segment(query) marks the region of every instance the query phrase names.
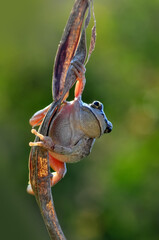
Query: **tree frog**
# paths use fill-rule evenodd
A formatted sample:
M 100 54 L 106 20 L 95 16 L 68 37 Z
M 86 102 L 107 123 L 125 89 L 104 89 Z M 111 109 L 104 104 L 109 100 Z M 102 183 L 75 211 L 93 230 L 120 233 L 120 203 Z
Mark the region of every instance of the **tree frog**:
M 38 132 L 33 128 L 31 132 L 39 138 L 39 140 L 28 144 L 32 147 L 40 147 L 46 149 L 49 154 L 49 158 L 50 166 L 55 172 L 52 173 L 51 182 L 51 186 L 53 186 L 61 180 L 66 175 L 66 163 L 71 163 L 76 162 L 89 155 L 96 139 L 100 137 L 102 134 L 111 132 L 113 126 L 104 113 L 103 104 L 98 101 L 94 101 L 92 104 L 87 104 L 82 101 L 82 95 L 85 85 L 85 73 L 86 69 L 84 64 L 87 52 L 86 47 L 86 42 L 85 31 L 89 23 L 90 17 L 90 1 L 76 1 L 72 14 L 69 19 L 57 52 L 57 55 L 55 60 L 53 80 L 53 89 L 54 103 L 59 100 L 60 102 L 58 110 L 53 117 L 50 111 L 52 104 L 34 114 L 29 123 L 33 126 L 43 125 Z M 95 46 L 95 15 L 94 17 L 94 27 L 92 33 L 90 48 L 88 56 L 90 56 Z M 66 101 L 69 91 L 76 81 L 75 89 L 74 100 L 70 102 Z M 80 35 L 85 12 L 88 6 L 89 6 L 88 14 L 86 18 L 82 33 Z M 34 194 L 30 182 L 27 188 L 29 194 Z M 45 127 L 45 135 L 43 130 Z M 30 162 L 30 170 L 31 168 L 31 160 Z
M 48 150 L 49 154 L 49 159 L 51 168 L 55 170 L 51 179 L 51 186 L 53 186 L 58 182 L 65 176 L 66 172 L 66 163 L 71 163 L 79 161 L 90 154 L 92 148 L 96 138 L 99 138 L 102 134 L 111 132 L 112 128 L 112 124 L 107 118 L 103 110 L 103 105 L 100 101 L 95 101 L 91 104 L 87 104 L 82 101 L 81 96 L 85 83 L 85 69 L 83 65 L 78 62 L 72 63 L 74 72 L 77 76 L 77 81 L 75 89 L 75 96 L 74 100 L 70 102 L 66 101 L 63 102 L 58 113 L 52 122 L 50 122 L 48 130 L 48 136 L 44 136 L 36 131 L 35 129 L 32 129 L 32 133 L 39 137 L 41 141 L 35 142 L 30 142 L 29 145 L 32 146 L 39 146 Z M 47 112 L 50 106 L 50 105 L 42 110 L 41 110 L 34 114 L 30 121 L 31 125 L 39 124 Z M 33 192 L 30 184 L 29 183 L 27 190 L 29 193 L 33 194 Z

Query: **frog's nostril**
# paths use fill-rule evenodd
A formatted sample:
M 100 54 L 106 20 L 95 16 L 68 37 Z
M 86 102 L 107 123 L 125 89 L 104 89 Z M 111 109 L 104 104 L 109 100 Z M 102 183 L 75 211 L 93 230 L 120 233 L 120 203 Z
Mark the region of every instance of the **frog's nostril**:
M 112 128 L 107 127 L 105 131 L 105 133 L 110 133 L 112 130 Z
M 112 130 L 113 126 L 111 122 L 109 121 L 107 121 L 107 126 L 104 132 L 105 133 L 110 133 Z

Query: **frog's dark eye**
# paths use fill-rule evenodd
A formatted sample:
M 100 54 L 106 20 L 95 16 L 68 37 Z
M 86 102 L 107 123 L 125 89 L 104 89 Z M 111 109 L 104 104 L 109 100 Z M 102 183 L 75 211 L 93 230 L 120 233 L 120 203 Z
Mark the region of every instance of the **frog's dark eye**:
M 94 101 L 91 105 L 91 107 L 101 110 L 103 109 L 103 105 L 98 101 Z

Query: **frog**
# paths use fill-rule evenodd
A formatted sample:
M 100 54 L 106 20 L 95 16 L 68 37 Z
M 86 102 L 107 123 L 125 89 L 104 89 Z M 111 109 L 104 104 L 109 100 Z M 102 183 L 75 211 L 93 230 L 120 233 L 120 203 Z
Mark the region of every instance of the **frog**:
M 75 87 L 74 100 L 70 101 L 66 101 L 68 94 L 66 94 L 58 112 L 54 118 L 50 123 L 48 128 L 48 132 L 47 137 L 32 128 L 31 132 L 40 139 L 36 142 L 31 142 L 28 144 L 32 147 L 36 146 L 43 148 L 47 150 L 49 154 L 49 158 L 50 166 L 55 172 L 52 173 L 51 180 L 51 185 L 52 187 L 60 181 L 65 175 L 67 171 L 66 164 L 69 163 L 74 163 L 79 161 L 86 157 L 90 154 L 96 139 L 102 136 L 103 134 L 111 132 L 113 127 L 112 123 L 108 120 L 104 112 L 104 108 L 101 102 L 96 100 L 89 104 L 82 102 L 82 93 L 86 82 L 85 77 L 85 73 L 86 69 L 82 63 L 78 61 L 73 61 L 75 62 L 71 62 L 72 70 L 75 73 L 77 81 Z M 30 123 L 32 127 L 39 125 L 43 122 L 42 121 L 50 108 L 51 104 L 34 114 L 30 120 Z M 30 182 L 27 188 L 27 193 L 34 194 Z

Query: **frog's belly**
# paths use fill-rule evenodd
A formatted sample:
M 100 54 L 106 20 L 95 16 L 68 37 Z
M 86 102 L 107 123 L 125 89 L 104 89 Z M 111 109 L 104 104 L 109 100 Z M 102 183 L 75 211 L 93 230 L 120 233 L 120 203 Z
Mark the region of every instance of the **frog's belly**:
M 81 157 L 76 155 L 71 154 L 69 155 L 65 155 L 53 152 L 50 152 L 51 155 L 58 160 L 62 162 L 70 163 L 74 163 L 80 161 L 81 159 Z

